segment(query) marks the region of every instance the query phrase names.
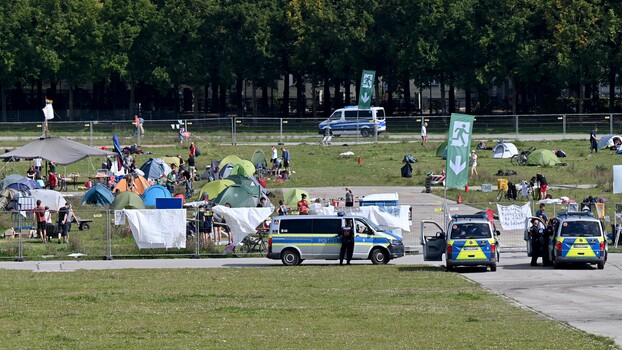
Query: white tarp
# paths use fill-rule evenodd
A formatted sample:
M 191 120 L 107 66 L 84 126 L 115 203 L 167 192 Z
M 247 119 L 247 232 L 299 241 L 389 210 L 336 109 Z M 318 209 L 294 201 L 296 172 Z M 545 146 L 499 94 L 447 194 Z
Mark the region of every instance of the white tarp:
M 335 207 L 333 206 L 323 206 L 319 203 L 311 203 L 309 206 L 309 214 L 314 215 L 336 215 Z
M 516 205 L 504 206 L 497 204 L 497 209 L 499 220 L 503 229 L 506 230 L 520 230 L 524 229 L 526 219 L 532 216 L 531 211 L 530 204 L 526 203 L 525 205 L 521 206 Z
M 409 219 L 410 206 L 406 205 L 401 205 L 399 206 L 377 206 L 347 207 L 343 208 L 343 211 L 348 214 L 360 216 L 367 218 L 374 223 L 383 228 L 399 228 L 404 231 L 409 232 L 411 231 Z
M 613 192 L 614 194 L 618 193 L 622 193 L 622 165 L 613 165 Z
M 168 248 L 186 248 L 186 209 L 169 209 L 165 210 L 151 209 L 133 209 L 124 211 L 129 222 L 131 231 L 139 249 Z
M 218 205 L 212 208 L 213 212 L 223 216 L 233 236 L 232 241 L 237 242 L 241 241 L 245 235 L 256 233 L 256 229 L 259 224 L 268 219 L 275 209 L 271 207 L 241 208 L 230 208 L 220 205 Z
M 43 206 L 48 206 L 51 211 L 58 211 L 60 208 L 65 206 L 66 200 L 60 192 L 51 190 L 37 189 L 30 190 L 31 197 L 37 200 L 41 200 Z

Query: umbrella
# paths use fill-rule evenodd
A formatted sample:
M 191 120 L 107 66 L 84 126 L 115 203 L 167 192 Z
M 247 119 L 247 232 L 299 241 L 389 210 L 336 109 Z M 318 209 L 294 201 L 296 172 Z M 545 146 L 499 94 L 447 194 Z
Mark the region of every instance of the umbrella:
M 289 189 L 285 191 L 284 192 L 284 204 L 288 207 L 292 208 L 296 208 L 297 206 L 297 202 L 302 199 L 301 198 L 302 193 L 303 194 L 307 195 L 308 199 L 309 195 L 307 191 L 300 189 Z
M 115 198 L 111 205 L 111 209 L 115 210 L 128 209 L 145 209 L 145 205 L 141 197 L 137 194 L 129 191 L 125 191 L 118 194 Z
M 13 174 L 6 176 L 0 183 L 0 188 L 5 189 L 3 188 L 7 188 L 7 186 L 16 182 L 23 178 L 25 178 L 26 177 L 18 174 Z
M 221 180 L 217 180 L 209 182 L 201 188 L 199 198 L 203 198 L 203 193 L 208 193 L 208 198 L 213 199 L 217 197 L 220 193 L 228 187 L 235 184 L 235 182 L 229 179 L 225 179 Z

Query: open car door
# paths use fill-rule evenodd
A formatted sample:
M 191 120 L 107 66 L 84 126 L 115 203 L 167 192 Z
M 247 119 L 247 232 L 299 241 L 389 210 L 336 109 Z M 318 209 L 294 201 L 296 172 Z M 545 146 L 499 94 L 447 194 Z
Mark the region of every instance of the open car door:
M 528 257 L 532 257 L 532 249 L 531 240 L 529 237 L 529 231 L 531 226 L 532 220 L 537 220 L 541 229 L 546 229 L 546 226 L 542 219 L 538 217 L 529 217 L 525 219 L 524 232 L 524 240 L 526 241 L 527 253 Z
M 421 233 L 420 240 L 423 250 L 424 261 L 442 261 L 443 254 L 445 253 L 446 243 L 446 234 L 437 222 L 426 220 L 421 220 Z

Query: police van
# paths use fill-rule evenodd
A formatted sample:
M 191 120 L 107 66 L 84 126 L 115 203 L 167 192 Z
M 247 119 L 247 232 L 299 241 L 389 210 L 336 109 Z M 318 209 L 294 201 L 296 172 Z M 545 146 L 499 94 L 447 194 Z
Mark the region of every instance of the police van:
M 444 255 L 446 271 L 451 271 L 456 266 L 488 266 L 492 272 L 496 271 L 499 260 L 499 246 L 498 237 L 501 233 L 495 229 L 493 223 L 487 218 L 486 213 L 468 215 L 453 215 L 446 231 L 435 221 L 421 220 L 421 234 L 420 238 L 423 249 L 423 256 L 425 261 L 442 261 Z
M 328 127 L 334 136 L 349 135 L 356 135 L 358 131 L 362 137 L 367 137 L 374 136 L 374 127 L 378 134 L 386 131 L 386 117 L 384 107 L 372 107 L 369 109 L 359 109 L 358 106 L 348 106 L 334 111 L 328 119 L 319 124 L 319 134 L 325 134 Z
M 565 264 L 587 263 L 597 265 L 598 269 L 603 269 L 607 260 L 608 248 L 607 241 L 600 221 L 594 217 L 592 212 L 559 212 L 555 218 L 551 219 L 549 223 L 553 231 L 548 240 L 547 249 L 546 253 L 548 254 L 556 269 Z M 531 242 L 529 238 L 529 226 L 532 220 L 538 220 L 544 227 L 544 223 L 539 217 L 531 217 L 526 220 L 524 238 L 527 242 L 528 255 L 531 256 Z
M 355 233 L 355 241 L 353 255 L 353 260 L 371 260 L 373 264 L 386 264 L 392 259 L 404 256 L 404 246 L 400 237 L 382 229 L 370 221 L 362 217 L 345 215 L 341 216 L 309 215 L 289 215 L 273 217 L 269 231 L 267 257 L 270 259 L 281 260 L 284 265 L 289 266 L 300 265 L 305 259 L 321 259 L 334 260 L 339 258 L 341 243 L 340 234 L 348 219 L 353 221 Z

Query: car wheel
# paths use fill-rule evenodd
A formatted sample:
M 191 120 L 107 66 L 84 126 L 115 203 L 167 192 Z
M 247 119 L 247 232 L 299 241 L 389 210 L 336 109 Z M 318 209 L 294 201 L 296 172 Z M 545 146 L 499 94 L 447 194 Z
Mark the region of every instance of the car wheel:
M 451 272 L 453 269 L 454 268 L 450 265 L 446 263 L 445 267 L 445 271 L 447 272 Z
M 371 260 L 374 265 L 387 264 L 389 260 L 389 258 L 386 252 L 379 248 L 375 248 L 371 253 Z
M 295 266 L 299 264 L 300 262 L 300 257 L 297 251 L 293 249 L 287 249 L 281 254 L 281 258 L 282 262 L 285 266 Z
M 497 271 L 497 267 L 496 263 L 490 265 L 490 270 L 491 272 L 495 272 Z
M 597 268 L 600 270 L 604 269 L 605 265 L 605 263 L 603 260 L 602 262 L 598 262 L 597 264 Z
M 369 129 L 362 129 L 361 132 L 361 136 L 363 137 L 367 137 L 371 136 L 371 133 Z

